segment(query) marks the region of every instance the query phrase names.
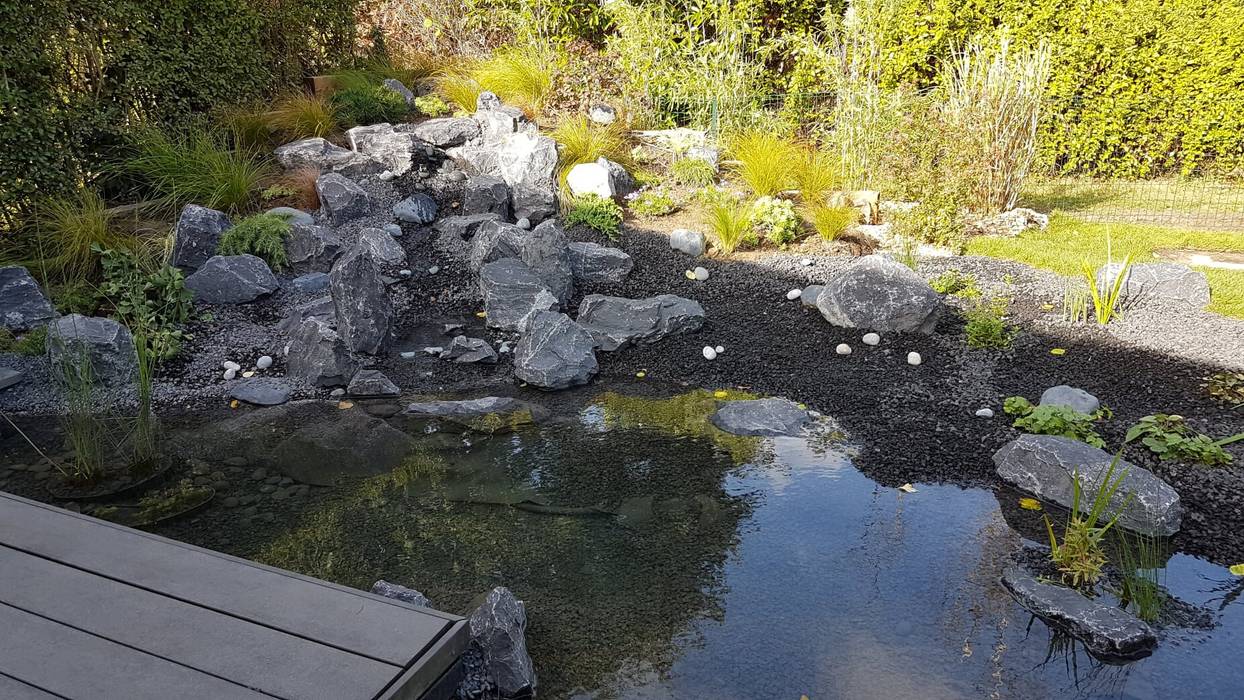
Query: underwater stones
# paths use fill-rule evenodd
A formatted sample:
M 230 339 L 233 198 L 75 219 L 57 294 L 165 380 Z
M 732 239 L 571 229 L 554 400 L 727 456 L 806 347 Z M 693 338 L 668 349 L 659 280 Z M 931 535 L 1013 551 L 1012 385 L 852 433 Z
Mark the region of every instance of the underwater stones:
M 416 193 L 395 204 L 392 210 L 394 217 L 403 222 L 423 225 L 431 223 L 435 220 L 438 209 L 436 202 L 429 195 L 422 193 Z
M 327 271 L 338 256 L 343 252 L 344 246 L 343 241 L 332 228 L 298 223 L 291 226 L 289 234 L 285 237 L 284 244 L 288 262 L 293 270 L 300 272 L 308 272 Z
M 351 379 L 347 388 L 347 394 L 353 397 L 367 398 L 372 397 L 389 397 L 401 395 L 399 387 L 380 371 L 373 369 L 360 369 Z
M 1164 262 L 1131 264 L 1126 270 L 1121 288 L 1121 297 L 1130 304 L 1146 304 L 1151 303 L 1180 305 L 1198 309 L 1203 308 L 1210 302 L 1211 296 L 1210 286 L 1204 273 L 1181 264 Z M 1120 272 L 1121 263 L 1103 265 L 1097 270 L 1095 279 L 1099 289 L 1112 290 Z
M 527 619 L 524 605 L 507 587 L 496 587 L 486 595 L 483 601 L 469 617 L 470 637 L 482 652 L 485 667 L 502 698 L 534 697 L 537 681 L 536 673 L 527 649 L 525 634 Z
M 606 351 L 613 351 L 631 344 L 645 345 L 653 343 L 669 335 L 694 331 L 702 326 L 704 319 L 704 308 L 696 301 L 669 294 L 643 299 L 631 299 L 593 294 L 584 297 L 579 307 L 578 323 L 589 332 L 599 348 Z
M 541 389 L 556 390 L 586 384 L 597 372 L 598 366 L 594 351 L 594 342 L 591 334 L 564 314 L 551 311 L 537 311 L 529 319 L 525 333 L 515 349 L 514 360 L 514 373 L 520 379 Z
M 56 317 L 55 308 L 43 293 L 39 285 L 24 267 L 16 266 L 0 267 L 0 327 L 15 331 L 26 331 L 43 324 Z
M 439 358 L 445 360 L 451 360 L 458 363 L 474 363 L 495 364 L 498 360 L 498 355 L 485 339 L 473 338 L 459 335 L 453 338 L 448 348 L 441 352 Z
M 448 117 L 427 120 L 415 125 L 406 127 L 416 138 L 439 148 L 447 148 L 461 145 L 478 137 L 481 131 L 479 122 L 469 117 Z
M 287 371 L 289 375 L 303 380 L 313 385 L 323 387 L 343 386 L 348 383 L 356 368 L 346 343 L 328 323 L 314 316 L 307 316 L 292 333 L 287 356 Z
M 239 304 L 248 303 L 274 292 L 280 285 L 265 261 L 249 254 L 232 256 L 212 256 L 197 271 L 185 278 L 185 287 L 193 293 L 196 300 L 213 304 Z
M 705 251 L 706 243 L 705 235 L 701 232 L 684 229 L 676 229 L 670 233 L 670 245 L 672 250 L 677 250 L 693 257 L 702 255 Z
M 1052 626 L 1073 636 L 1083 642 L 1090 652 L 1105 659 L 1124 660 L 1142 658 L 1149 655 L 1157 644 L 1156 635 L 1150 626 L 1124 610 L 1103 599 L 1090 599 L 1073 589 L 1039 580 L 1016 567 L 1007 567 L 1001 578 L 1001 583 L 1023 607 Z
M 369 591 L 374 594 L 404 602 L 419 607 L 432 608 L 432 602 L 419 591 L 382 580 L 376 580 Z
M 188 204 L 183 207 L 173 233 L 173 246 L 170 263 L 177 268 L 188 271 L 196 270 L 215 254 L 223 231 L 231 227 L 231 223 L 227 215 L 222 212 L 193 204 Z
M 356 247 L 338 260 L 334 265 L 330 274 L 330 287 L 335 308 L 338 328 L 349 348 L 357 352 L 375 354 L 382 349 L 388 338 L 393 308 L 380 275 L 378 264 L 368 251 Z
M 1100 402 L 1097 397 L 1082 389 L 1064 385 L 1059 385 L 1046 389 L 1041 396 L 1039 405 L 1048 405 L 1063 406 L 1083 414 L 1092 414 L 1100 408 Z
M 593 194 L 605 199 L 619 200 L 636 189 L 635 182 L 623 166 L 603 157 L 592 163 L 581 163 L 572 167 L 566 176 L 566 185 L 574 196 Z
M 418 420 L 442 420 L 473 429 L 492 433 L 504 428 L 529 423 L 547 413 L 543 408 L 511 397 L 485 397 L 476 399 L 418 402 L 409 404 L 403 413 L 406 417 Z
M 229 396 L 234 399 L 255 405 L 268 406 L 283 404 L 290 399 L 290 388 L 286 383 L 278 379 L 265 377 L 253 377 L 242 380 L 230 388 Z
M 886 331 L 931 333 L 942 310 L 943 301 L 925 280 L 901 263 L 876 255 L 870 255 L 862 258 L 827 283 L 817 300 L 817 306 L 825 320 L 835 326 Z
M 404 249 L 391 235 L 382 229 L 376 228 L 364 228 L 359 235 L 359 246 L 373 257 L 377 262 L 390 266 L 396 266 L 405 263 L 407 255 Z
M 1105 478 L 1113 458 L 1112 454 L 1070 438 L 1047 435 L 1023 435 L 998 450 L 993 456 L 998 476 L 1007 482 L 1043 500 L 1051 501 L 1065 508 L 1071 508 L 1073 503 L 1073 474 L 1078 475 L 1086 499 L 1080 499 L 1084 509 Z M 1179 530 L 1182 517 L 1182 508 L 1179 495 L 1171 486 L 1144 468 L 1120 459 L 1111 475 L 1112 482 L 1121 478 L 1121 485 L 1110 501 L 1109 511 L 1121 513 L 1117 524 L 1138 533 L 1161 536 L 1171 535 Z
M 803 307 L 808 308 L 816 308 L 817 299 L 824 288 L 823 285 L 809 285 L 802 290 L 800 296 L 800 300 Z
M 347 222 L 367 215 L 370 203 L 367 193 L 360 185 L 338 173 L 328 173 L 319 176 L 316 181 L 316 188 L 325 217 L 336 227 Z
M 6 389 L 19 383 L 25 375 L 20 371 L 7 367 L 0 366 L 0 390 Z
M 570 242 L 568 246 L 569 260 L 574 279 L 581 284 L 621 284 L 633 268 L 633 261 L 630 255 L 619 249 L 588 242 Z
M 480 291 L 483 297 L 487 325 L 492 328 L 515 331 L 521 330 L 525 320 L 535 311 L 559 309 L 558 299 L 549 291 L 540 277 L 522 261 L 514 258 L 505 258 L 488 263 L 481 268 L 479 274 Z
M 795 436 L 801 434 L 804 428 L 811 420 L 809 413 L 793 402 L 777 396 L 763 399 L 722 402 L 710 420 L 716 427 L 728 433 L 743 436 Z
M 107 385 L 127 384 L 131 380 L 136 369 L 136 359 L 134 343 L 130 332 L 125 326 L 109 318 L 83 316 L 78 314 L 72 314 L 55 319 L 49 324 L 45 348 L 50 362 L 61 373 L 77 376 L 89 365 L 90 381 Z
M 501 177 L 490 175 L 478 175 L 468 178 L 464 186 L 463 205 L 462 210 L 464 215 L 485 214 L 495 214 L 502 219 L 509 218 L 511 211 L 511 195 L 509 186 Z

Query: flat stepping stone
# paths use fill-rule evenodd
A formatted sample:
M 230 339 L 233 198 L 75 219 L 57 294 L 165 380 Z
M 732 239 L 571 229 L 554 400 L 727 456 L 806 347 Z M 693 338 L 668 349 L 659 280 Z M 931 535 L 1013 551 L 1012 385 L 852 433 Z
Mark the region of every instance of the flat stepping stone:
M 0 367 L 0 391 L 15 385 L 21 381 L 24 375 L 20 371 L 10 368 L 4 367 Z
M 230 397 L 243 402 L 260 406 L 273 406 L 282 404 L 288 401 L 290 397 L 290 388 L 284 382 L 277 379 L 264 377 L 242 379 L 230 389 Z
M 710 420 L 718 428 L 728 433 L 743 436 L 799 436 L 811 419 L 809 413 L 790 400 L 777 397 L 764 398 L 766 399 L 731 401 L 721 404 Z

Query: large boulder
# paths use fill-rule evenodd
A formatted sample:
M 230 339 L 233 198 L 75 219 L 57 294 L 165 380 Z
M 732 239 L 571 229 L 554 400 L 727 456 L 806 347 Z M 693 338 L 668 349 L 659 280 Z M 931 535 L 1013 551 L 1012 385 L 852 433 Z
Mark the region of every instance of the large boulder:
M 1103 599 L 1090 599 L 1077 591 L 1066 587 L 1041 581 L 1016 567 L 1007 567 L 1000 582 L 1023 607 L 1059 631 L 1068 633 L 1081 641 L 1093 655 L 1108 660 L 1129 660 L 1147 657 L 1157 645 L 1156 634 L 1147 624 L 1113 603 Z
M 438 209 L 436 202 L 429 195 L 422 193 L 416 193 L 396 203 L 393 208 L 393 214 L 396 219 L 403 222 L 423 225 L 431 223 L 435 220 Z
M 15 331 L 25 331 L 45 323 L 56 317 L 56 310 L 43 293 L 39 285 L 24 267 L 16 266 L 0 267 L 0 327 Z
M 189 204 L 183 207 L 173 234 L 173 248 L 170 261 L 173 266 L 189 271 L 196 270 L 215 254 L 223 231 L 232 226 L 228 216 L 222 212 L 193 204 Z
M 633 261 L 630 255 L 619 249 L 588 242 L 571 242 L 568 247 L 571 267 L 575 281 L 581 284 L 596 285 L 614 285 L 621 284 L 633 268 Z
M 93 383 L 108 385 L 120 385 L 132 381 L 138 364 L 131 332 L 124 326 L 113 319 L 69 314 L 49 323 L 45 347 L 50 361 L 60 375 L 88 379 Z
M 386 164 L 368 155 L 337 146 L 322 138 L 314 137 L 289 143 L 275 149 L 274 154 L 280 164 L 287 170 L 308 169 L 324 172 L 337 172 L 350 177 L 379 174 L 387 168 Z
M 346 343 L 329 323 L 316 316 L 307 316 L 292 333 L 287 355 L 287 372 L 290 376 L 299 378 L 315 386 L 326 387 L 345 386 L 357 369 Z
M 666 336 L 698 330 L 704 322 L 704 310 L 698 302 L 674 295 L 666 294 L 644 299 L 631 299 L 593 294 L 584 297 L 579 307 L 577 322 L 590 333 L 596 346 L 605 351 L 613 351 L 632 344 L 643 345 L 654 343 Z
M 511 212 L 511 206 L 510 201 L 511 195 L 509 187 L 501 177 L 490 175 L 478 175 L 468 178 L 465 184 L 462 212 L 466 215 L 492 213 L 503 219 L 508 218 Z
M 557 297 L 550 292 L 540 277 L 526 264 L 515 258 L 505 258 L 485 264 L 480 270 L 479 275 L 480 290 L 483 297 L 487 325 L 492 328 L 514 331 L 522 330 L 529 316 L 538 311 L 556 310 L 560 307 Z
M 412 168 L 412 154 L 415 144 L 413 135 L 395 130 L 388 122 L 364 126 L 358 126 L 347 130 L 346 135 L 353 150 L 366 155 L 385 164 L 386 168 L 396 176 L 402 176 Z
M 473 238 L 470 262 L 472 270 L 478 270 L 487 263 L 506 258 L 516 258 L 521 260 L 538 275 L 544 284 L 562 304 L 568 302 L 573 292 L 574 278 L 570 258 L 569 244 L 563 229 L 554 219 L 543 223 L 530 231 L 522 229 L 514 225 L 497 222 L 482 224 Z
M 343 241 L 333 229 L 322 226 L 294 224 L 285 238 L 284 243 L 288 263 L 295 272 L 306 272 L 327 271 L 344 249 Z
M 1040 398 L 1039 405 L 1046 405 L 1063 406 L 1083 414 L 1092 414 L 1100 408 L 1100 402 L 1097 397 L 1082 389 L 1065 385 L 1059 385 L 1045 389 Z
M 1197 309 L 1203 308 L 1210 302 L 1211 292 L 1206 275 L 1183 264 L 1161 262 L 1157 263 L 1138 263 L 1130 265 L 1125 272 L 1121 290 L 1121 297 L 1128 305 L 1141 305 L 1150 303 L 1179 305 Z M 1097 270 L 1096 279 L 1099 288 L 1105 290 L 1112 289 L 1122 267 L 1119 263 L 1104 265 Z
M 356 247 L 340 258 L 334 265 L 330 273 L 330 288 L 335 307 L 338 329 L 350 349 L 357 352 L 372 354 L 379 353 L 387 343 L 393 314 L 393 306 L 380 275 L 380 268 L 375 258 L 365 249 Z
M 525 637 L 527 618 L 523 602 L 519 600 L 506 587 L 498 587 L 490 591 L 468 620 L 472 642 L 482 651 L 485 668 L 502 698 L 534 697 L 537 679 L 533 664 L 528 652 Z
M 516 346 L 514 357 L 514 375 L 531 385 L 548 390 L 563 389 L 588 383 L 597 372 L 598 366 L 594 351 L 594 342 L 590 333 L 564 314 L 551 311 L 536 311 L 527 323 L 525 334 Z
M 1109 453 L 1071 438 L 1047 435 L 1023 435 L 997 450 L 993 457 L 998 476 L 1019 489 L 1066 508 L 1073 506 L 1073 481 L 1078 475 L 1083 495 L 1079 503 L 1082 510 L 1088 509 L 1105 478 L 1113 459 Z M 1108 513 L 1120 513 L 1118 525 L 1139 533 L 1160 536 L 1172 535 L 1180 529 L 1182 508 L 1179 495 L 1171 486 L 1144 468 L 1119 459 L 1111 475 L 1111 482 L 1122 479 L 1121 484 L 1109 502 Z
M 732 401 L 722 402 L 710 419 L 716 427 L 731 434 L 743 436 L 795 436 L 800 435 L 811 419 L 807 410 L 784 398 L 770 397 L 765 399 Z
M 185 279 L 185 287 L 192 292 L 198 301 L 214 304 L 239 304 L 251 302 L 275 291 L 280 285 L 265 261 L 253 255 L 244 254 L 233 256 L 216 255 L 210 258 L 195 272 Z
M 319 176 L 316 181 L 316 187 L 324 214 L 331 223 L 336 226 L 367 215 L 370 205 L 369 197 L 360 185 L 338 173 L 329 173 Z
M 636 184 L 634 180 L 622 165 L 603 157 L 592 163 L 580 163 L 571 168 L 566 177 L 566 185 L 574 196 L 593 194 L 606 199 L 620 200 L 636 190 Z
M 406 252 L 394 237 L 382 229 L 376 228 L 365 228 L 359 234 L 359 246 L 374 257 L 381 264 L 389 266 L 397 266 L 406 262 Z
M 421 123 L 405 126 L 416 138 L 437 147 L 448 148 L 462 145 L 480 136 L 481 130 L 480 123 L 471 117 L 449 117 L 426 120 Z
M 542 221 L 556 213 L 555 174 L 558 157 L 556 142 L 546 136 L 519 132 L 507 137 L 497 151 L 497 166 L 500 175 L 511 188 L 511 205 L 513 216 L 517 218 L 526 218 L 533 222 Z
M 879 331 L 932 333 L 943 306 L 943 300 L 924 279 L 903 264 L 880 256 L 870 255 L 863 258 L 828 282 L 817 299 L 817 307 L 828 322 L 836 326 L 851 328 L 862 328 Z

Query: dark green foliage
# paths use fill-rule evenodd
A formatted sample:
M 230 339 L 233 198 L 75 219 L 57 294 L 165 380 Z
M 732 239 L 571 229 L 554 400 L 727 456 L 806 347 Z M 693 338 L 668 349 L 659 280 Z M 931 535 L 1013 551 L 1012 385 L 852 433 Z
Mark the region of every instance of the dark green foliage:
M 189 203 L 233 212 L 247 208 L 255 199 L 262 183 L 272 175 L 272 166 L 258 153 L 234 148 L 225 134 L 215 131 L 195 128 L 181 134 L 172 135 L 149 129 L 133 135 L 131 151 L 122 166 L 124 172 L 136 177 L 145 195 L 164 203 L 174 210 Z
M 0 353 L 14 353 L 27 356 L 36 356 L 44 354 L 47 332 L 47 326 L 39 326 L 17 337 L 6 328 L 0 328 Z
M 1011 396 L 1004 401 L 1004 411 L 1009 415 L 1017 416 L 1012 426 L 1031 434 L 1054 435 L 1072 438 L 1100 448 L 1104 447 L 1105 443 L 1094 427 L 1095 422 L 1109 415 L 1108 409 L 1100 409 L 1092 415 L 1083 414 L 1065 406 L 1055 405 L 1034 406 L 1025 398 L 1018 396 Z
M 273 214 L 261 214 L 249 217 L 228 228 L 222 233 L 217 249 L 217 254 L 230 256 L 235 255 L 250 254 L 264 259 L 273 270 L 281 270 L 287 263 L 284 241 L 292 227 L 284 217 Z
M 623 213 L 620 207 L 613 200 L 604 198 L 593 194 L 589 194 L 573 199 L 564 218 L 566 225 L 582 225 L 616 239 L 623 219 Z
M 1182 417 L 1177 415 L 1156 414 L 1141 418 L 1138 423 L 1128 430 L 1125 441 L 1129 443 L 1138 440 L 1161 459 L 1217 466 L 1229 464 L 1233 457 L 1210 437 L 1196 432 L 1187 426 Z
M 338 90 L 331 95 L 330 100 L 342 122 L 348 125 L 367 125 L 385 122 L 396 123 L 404 121 L 409 112 L 406 102 L 398 93 L 378 85 L 360 84 L 353 84 L 348 87 Z
M 99 251 L 104 271 L 104 279 L 99 289 L 100 298 L 112 309 L 112 314 L 136 335 L 143 335 L 153 356 L 157 359 L 166 359 L 176 355 L 187 336 L 178 326 L 190 319 L 192 294 L 185 288 L 182 272 L 166 264 L 153 271 L 145 270 L 137 257 L 127 251 L 104 250 Z

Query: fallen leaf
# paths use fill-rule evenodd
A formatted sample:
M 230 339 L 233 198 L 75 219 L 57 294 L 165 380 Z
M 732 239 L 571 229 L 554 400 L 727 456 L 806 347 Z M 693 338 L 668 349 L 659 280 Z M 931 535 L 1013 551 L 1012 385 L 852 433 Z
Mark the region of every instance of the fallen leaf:
M 797 407 L 802 410 L 807 410 L 807 405 L 803 403 L 799 403 L 798 402 Z
M 486 312 L 484 311 L 480 311 L 475 313 L 476 317 L 481 318 L 486 318 Z
M 686 270 L 685 273 L 685 277 L 688 279 L 693 280 L 695 279 L 695 275 L 693 271 L 691 270 Z
M 1239 576 L 1244 576 L 1244 564 L 1236 564 L 1228 568 L 1229 572 L 1234 575 Z
M 1018 502 L 1022 509 L 1037 511 L 1042 510 L 1042 505 L 1038 500 L 1031 498 L 1020 498 Z
M 255 372 L 253 371 L 246 371 L 241 375 L 245 378 L 249 378 L 254 376 Z
M 642 371 L 640 371 L 636 373 L 636 377 L 641 379 L 645 377 L 646 377 L 646 372 Z
M 347 400 L 343 400 L 338 403 L 338 408 L 342 410 L 349 409 L 353 407 L 354 403 Z
M 1053 304 L 1047 303 L 1043 303 L 1045 304 L 1042 304 L 1041 308 L 1046 311 L 1050 311 L 1054 309 L 1055 308 Z
M 910 483 L 906 483 L 901 486 L 897 488 L 906 493 L 913 493 L 918 490 Z
M 1050 350 L 1050 354 L 1057 356 L 1065 355 L 1066 350 L 1062 348 L 1054 348 Z
M 728 392 L 723 390 L 718 390 L 714 392 L 714 397 L 718 399 L 724 399 L 728 397 Z
M 235 399 L 231 400 L 229 405 L 231 409 L 236 409 L 239 405 L 239 401 Z

